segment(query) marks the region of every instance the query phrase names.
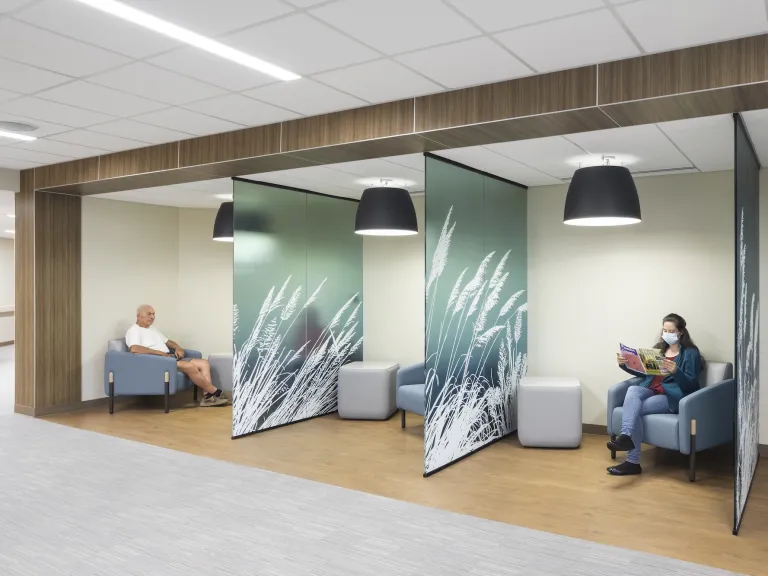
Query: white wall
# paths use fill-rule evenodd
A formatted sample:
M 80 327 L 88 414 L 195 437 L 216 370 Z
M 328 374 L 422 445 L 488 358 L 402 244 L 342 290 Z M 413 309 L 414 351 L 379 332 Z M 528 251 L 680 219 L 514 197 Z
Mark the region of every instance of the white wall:
M 768 185 L 768 170 L 761 170 L 760 177 L 760 248 L 760 298 L 762 305 L 760 312 L 760 325 L 764 327 L 768 326 Z M 759 341 L 760 362 L 762 366 L 762 372 L 759 395 L 760 403 L 760 417 L 759 440 L 760 444 L 768 444 L 768 334 L 760 334 Z
M 0 238 L 0 312 L 5 308 L 14 306 L 15 301 L 14 282 L 15 269 L 14 268 L 14 241 L 10 239 Z M 14 318 L 11 316 L 0 317 L 0 343 L 14 340 Z
M 417 215 L 419 235 L 400 237 L 365 237 L 363 249 L 364 303 L 364 360 L 389 360 L 398 362 L 403 366 L 424 360 L 424 282 L 425 272 L 424 217 L 424 196 L 415 196 L 413 200 Z
M 210 353 L 232 353 L 233 269 L 233 243 L 212 241 L 212 231 L 217 210 L 199 209 L 179 209 L 179 289 L 178 342 L 203 351 L 206 356 Z
M 107 341 L 113 338 L 123 337 L 128 327 L 134 322 L 137 305 L 148 303 L 155 307 L 158 327 L 171 339 L 178 329 L 179 237 L 178 210 L 174 208 L 148 205 L 85 197 L 82 204 L 82 344 L 83 366 L 82 399 L 87 400 L 104 397 L 103 380 L 103 367 Z
M 606 394 L 609 387 L 626 377 L 614 363 L 619 340 L 629 345 L 648 346 L 655 343 L 663 316 L 675 311 L 688 321 L 690 333 L 707 359 L 734 361 L 734 265 L 733 172 L 636 178 L 644 222 L 629 227 L 585 228 L 566 226 L 561 223 L 567 186 L 533 188 L 529 192 L 528 216 L 529 244 L 529 375 L 574 376 L 582 381 L 584 423 L 606 425 Z

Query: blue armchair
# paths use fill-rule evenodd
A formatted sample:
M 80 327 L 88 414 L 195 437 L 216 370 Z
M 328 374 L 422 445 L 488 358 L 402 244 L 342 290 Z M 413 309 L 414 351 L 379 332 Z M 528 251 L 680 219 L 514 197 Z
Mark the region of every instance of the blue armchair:
M 396 378 L 396 407 L 401 410 L 401 427 L 405 429 L 406 417 L 406 410 L 424 416 L 426 403 L 425 388 L 426 375 L 424 362 L 404 367 L 399 369 Z
M 105 357 L 104 382 L 104 389 L 109 398 L 109 413 L 114 414 L 114 396 L 121 395 L 135 396 L 144 395 L 165 395 L 165 413 L 169 412 L 171 394 L 187 389 L 191 386 L 195 388 L 195 400 L 197 400 L 197 389 L 184 373 L 178 371 L 176 358 L 150 355 L 137 355 L 130 353 L 124 338 L 110 340 Z M 198 351 L 185 349 L 186 358 L 202 358 L 202 354 Z
M 654 446 L 677 451 L 689 456 L 689 481 L 695 482 L 695 456 L 697 452 L 728 443 L 733 441 L 734 428 L 735 382 L 733 378 L 733 365 L 729 363 L 707 361 L 699 379 L 700 389 L 681 400 L 678 414 L 651 414 L 643 417 L 643 442 Z M 607 415 L 607 430 L 613 440 L 621 432 L 624 398 L 629 387 L 643 382 L 643 378 L 631 378 L 612 387 L 608 390 Z M 616 455 L 613 450 L 610 455 L 615 459 Z

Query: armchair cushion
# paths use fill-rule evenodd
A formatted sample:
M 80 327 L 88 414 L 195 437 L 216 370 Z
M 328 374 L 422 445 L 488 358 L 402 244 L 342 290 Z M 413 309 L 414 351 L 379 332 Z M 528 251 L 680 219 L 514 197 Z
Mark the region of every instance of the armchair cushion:
M 396 391 L 396 404 L 397 408 L 424 416 L 425 412 L 426 399 L 425 394 L 425 384 L 412 384 L 408 385 L 399 386 Z

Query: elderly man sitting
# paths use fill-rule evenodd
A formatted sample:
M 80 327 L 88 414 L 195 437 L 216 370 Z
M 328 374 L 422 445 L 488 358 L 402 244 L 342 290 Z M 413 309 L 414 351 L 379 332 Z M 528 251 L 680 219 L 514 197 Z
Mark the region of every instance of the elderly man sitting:
M 168 339 L 154 327 L 155 312 L 152 306 L 142 305 L 137 310 L 136 324 L 130 327 L 126 334 L 126 343 L 131 353 L 168 356 L 177 358 L 178 369 L 185 374 L 198 387 L 202 390 L 204 395 L 200 405 L 204 407 L 223 406 L 228 404 L 229 400 L 222 395 L 222 390 L 216 388 L 212 383 L 210 366 L 207 360 L 199 359 L 185 359 L 185 353 L 182 347 L 174 341 Z

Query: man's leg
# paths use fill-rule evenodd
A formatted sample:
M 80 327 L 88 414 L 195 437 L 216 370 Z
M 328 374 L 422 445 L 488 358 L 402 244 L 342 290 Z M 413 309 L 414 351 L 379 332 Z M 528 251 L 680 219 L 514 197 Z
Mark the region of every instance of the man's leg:
M 208 383 L 212 385 L 212 381 L 210 365 L 208 361 L 203 359 L 190 359 L 187 361 L 197 368 L 202 374 L 204 378 Z
M 654 396 L 654 392 L 648 388 L 640 386 L 631 386 L 628 390 L 626 394 L 623 406 L 623 414 L 621 434 L 631 437 L 634 448 L 628 451 L 627 460 L 635 464 L 639 463 L 643 435 L 642 420 L 642 407 L 644 401 Z
M 191 381 L 205 393 L 212 394 L 216 392 L 217 390 L 205 377 L 199 368 L 188 361 L 182 360 L 178 360 L 177 365 L 179 370 L 189 377 Z

